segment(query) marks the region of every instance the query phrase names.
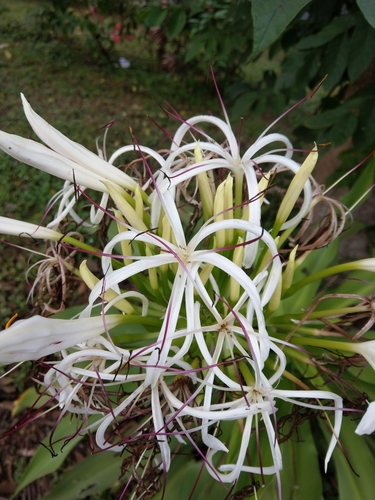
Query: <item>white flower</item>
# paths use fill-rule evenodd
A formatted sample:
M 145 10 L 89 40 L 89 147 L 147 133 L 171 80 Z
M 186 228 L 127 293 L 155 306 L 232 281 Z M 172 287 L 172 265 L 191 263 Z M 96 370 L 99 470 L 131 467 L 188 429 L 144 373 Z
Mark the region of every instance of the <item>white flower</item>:
M 203 115 L 191 118 L 182 124 L 173 137 L 170 155 L 166 158 L 164 166 L 158 177 L 159 188 L 161 193 L 169 190 L 174 194 L 177 186 L 202 173 L 224 168 L 231 172 L 235 181 L 235 193 L 242 193 L 244 177 L 246 182 L 247 200 L 250 204 L 247 220 L 255 224 L 261 224 L 261 200 L 256 173 L 264 165 L 271 165 L 268 170 L 272 172 L 285 168 L 296 174 L 301 166 L 292 159 L 292 145 L 287 137 L 277 133 L 266 135 L 262 134 L 248 150 L 241 156 L 237 139 L 234 134 L 229 124 L 216 117 Z M 310 205 L 311 199 L 311 186 L 308 179 L 304 184 L 304 200 L 298 214 L 283 223 L 280 229 L 286 229 L 295 225 L 304 217 Z M 227 145 L 222 146 L 198 127 L 202 123 L 207 123 L 216 126 L 224 135 Z M 244 267 L 250 267 L 256 258 L 258 244 L 245 248 Z M 154 196 L 153 203 L 152 226 L 157 225 L 160 207 L 160 197 Z M 203 135 L 204 141 L 194 140 L 180 146 L 188 132 L 192 135 Z M 285 147 L 257 155 L 265 147 L 273 143 L 280 143 Z M 198 144 L 202 152 L 202 160 L 192 160 Z M 235 203 L 241 204 L 247 201 L 235 195 Z M 280 154 L 281 150 L 286 154 Z M 190 155 L 191 161 L 187 161 Z
M 110 163 L 114 160 L 108 162 L 79 144 L 69 139 L 49 124 L 32 109 L 25 97 L 21 94 L 25 115 L 34 131 L 46 146 L 35 141 L 0 131 L 0 149 L 14 158 L 24 163 L 67 181 L 62 192 L 57 194 L 63 198 L 56 218 L 50 225 L 53 229 L 57 228 L 59 223 L 68 212 L 78 224 L 83 221 L 73 210 L 78 193 L 77 184 L 83 192 L 87 187 L 104 194 L 100 205 L 105 209 L 108 198 L 107 189 L 105 182 L 110 182 L 127 189 L 134 191 L 138 185 L 136 181 Z M 95 213 L 94 208 L 91 212 L 91 224 L 98 224 L 103 216 L 103 211 L 99 210 Z
M 368 407 L 365 413 L 357 427 L 355 431 L 356 434 L 361 435 L 368 434 L 372 434 L 375 430 L 375 402 L 371 402 Z

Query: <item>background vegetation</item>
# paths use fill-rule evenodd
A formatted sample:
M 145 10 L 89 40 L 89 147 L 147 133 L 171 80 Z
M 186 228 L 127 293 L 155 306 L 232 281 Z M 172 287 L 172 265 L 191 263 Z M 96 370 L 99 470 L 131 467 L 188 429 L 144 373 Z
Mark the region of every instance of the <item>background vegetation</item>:
M 129 126 L 140 143 L 156 148 L 168 147 L 169 142 L 160 128 L 173 129 L 177 126 L 162 109 L 166 100 L 175 107 L 183 118 L 202 113 L 220 114 L 220 104 L 207 68 L 212 64 L 233 123 L 244 117 L 242 135 L 244 144 L 250 143 L 272 120 L 301 99 L 328 75 L 318 93 L 288 116 L 276 127 L 287 132 L 299 148 L 312 142 L 329 143 L 334 147 L 345 145 L 340 168 L 333 172 L 333 178 L 352 167 L 374 149 L 375 127 L 375 13 L 371 0 L 303 0 L 296 2 L 277 0 L 117 0 L 68 1 L 0 0 L 0 107 L 0 129 L 27 137 L 33 136 L 22 111 L 19 94 L 23 92 L 35 110 L 64 134 L 91 149 L 95 149 L 95 139 L 103 134 L 103 126 L 116 119 L 108 137 L 108 152 L 130 141 Z M 0 199 L 1 215 L 37 222 L 41 220 L 48 200 L 61 187 L 61 182 L 0 154 Z M 7 245 L 2 245 L 0 256 L 0 316 L 1 328 L 15 312 L 26 318 L 34 308 L 32 304 L 26 305 L 25 270 L 28 266 L 28 256 Z M 374 228 L 373 212 L 367 212 L 367 227 Z M 18 380 L 21 391 L 26 375 L 21 372 Z

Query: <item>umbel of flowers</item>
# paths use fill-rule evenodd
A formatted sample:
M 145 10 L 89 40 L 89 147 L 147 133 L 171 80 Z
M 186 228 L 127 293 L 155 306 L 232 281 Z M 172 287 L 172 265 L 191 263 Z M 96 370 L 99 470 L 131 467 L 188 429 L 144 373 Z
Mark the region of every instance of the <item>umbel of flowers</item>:
M 0 362 L 6 364 L 38 359 L 55 353 L 52 360 L 40 362 L 44 369 L 43 389 L 57 401 L 63 413 L 78 414 L 80 430 L 93 430 L 98 447 L 119 453 L 138 444 L 139 459 L 149 457 L 143 475 L 152 470 L 168 472 L 174 452 L 189 444 L 203 460 L 210 475 L 222 483 L 235 483 L 242 473 L 279 476 L 284 463 L 276 434 L 279 401 L 315 410 L 333 410 L 332 433 L 325 460 L 326 469 L 339 435 L 343 413 L 342 397 L 322 383 L 311 389 L 287 371 L 288 354 L 303 360 L 307 353 L 301 345 L 315 345 L 308 340 L 292 343 L 291 336 L 278 335 L 270 318 L 280 309 L 293 286 L 295 271 L 311 250 L 308 245 L 323 246 L 341 232 L 344 222 L 336 222 L 343 209 L 329 209 L 330 224 L 305 236 L 312 208 L 320 201 L 330 204 L 310 177 L 318 157 L 316 144 L 301 165 L 292 159 L 293 147 L 286 136 L 267 130 L 242 154 L 224 109 L 225 119 L 202 115 L 181 121 L 167 153 L 162 154 L 135 142 L 119 149 L 108 160 L 103 150 L 96 155 L 70 140 L 36 114 L 22 94 L 25 114 L 35 133 L 45 145 L 0 131 L 0 148 L 18 160 L 64 179 L 63 189 L 53 198 L 54 218 L 46 227 L 0 217 L 0 233 L 47 241 L 52 251 L 41 261 L 36 286 L 45 287 L 50 266 L 60 265 L 62 272 L 80 277 L 90 290 L 87 305 L 73 319 L 55 319 L 46 306 L 43 315 L 17 321 L 0 333 Z M 126 173 L 113 162 L 135 149 L 137 171 L 130 165 Z M 103 247 L 89 245 L 93 232 L 109 226 Z M 289 180 L 282 197 L 272 188 L 280 173 Z M 100 271 L 92 272 L 87 262 L 99 259 Z M 219 140 L 205 131 L 207 126 L 218 131 Z M 222 431 L 228 421 L 235 429 L 229 434 Z M 280 386 L 286 376 L 292 383 L 286 389 Z M 89 423 L 88 416 L 97 415 L 95 423 Z M 251 447 L 258 451 L 248 460 Z M 68 223 L 75 226 L 74 232 L 67 231 Z M 77 250 L 81 260 L 70 258 Z M 290 330 L 296 325 L 290 318 Z

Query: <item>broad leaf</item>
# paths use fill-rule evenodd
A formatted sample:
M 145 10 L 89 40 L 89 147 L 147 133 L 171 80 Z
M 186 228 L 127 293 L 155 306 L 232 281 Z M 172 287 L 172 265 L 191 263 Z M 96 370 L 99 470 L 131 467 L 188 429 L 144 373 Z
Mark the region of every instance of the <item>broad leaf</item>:
M 285 88 L 289 88 L 294 85 L 295 85 L 297 77 L 298 71 L 306 62 L 306 54 L 303 52 L 295 50 L 291 50 L 285 58 L 282 64 L 282 71 L 278 79 L 275 87 L 275 91 L 278 92 Z
M 358 97 L 359 98 L 354 98 L 339 106 L 308 118 L 304 123 L 305 126 L 311 129 L 315 129 L 326 128 L 334 125 L 344 119 L 350 113 L 352 109 L 359 108 L 364 104 L 366 98 Z
M 360 112 L 359 121 L 359 126 L 353 137 L 354 147 L 362 150 L 366 150 L 370 151 L 374 149 L 375 126 L 375 101 L 371 96 L 364 104 L 361 108 Z
M 350 14 L 346 14 L 335 19 L 327 25 L 317 33 L 304 38 L 297 44 L 297 48 L 300 50 L 310 49 L 324 46 L 335 38 L 342 33 L 344 33 L 350 28 L 355 25 L 359 18 L 354 15 Z
M 39 408 L 51 400 L 51 396 L 47 394 L 43 395 L 37 392 L 36 388 L 33 386 L 22 392 L 22 393 L 17 399 L 12 410 L 12 417 L 18 414 L 25 409 L 33 407 L 35 409 Z
M 172 39 L 179 35 L 183 29 L 186 23 L 186 14 L 184 10 L 182 9 L 176 9 L 171 15 L 169 20 L 168 21 L 167 30 L 168 36 L 171 40 Z
M 233 107 L 232 114 L 236 118 L 246 115 L 250 111 L 251 107 L 256 100 L 259 96 L 259 91 L 250 91 L 246 92 L 237 99 Z
M 197 56 L 201 51 L 204 47 L 206 43 L 206 40 L 202 39 L 202 37 L 195 36 L 190 43 L 188 47 L 188 49 L 185 55 L 185 62 L 189 62 Z
M 50 450 L 50 439 L 48 435 L 43 442 L 44 446 L 40 446 L 32 458 L 23 476 L 19 482 L 17 489 L 15 493 L 16 495 L 30 483 L 48 474 L 55 472 L 63 463 L 68 456 L 70 452 L 79 442 L 83 438 L 83 434 L 77 435 L 68 441 L 64 441 L 65 437 L 76 433 L 77 429 L 76 419 L 72 419 L 70 415 L 66 415 L 58 426 L 53 436 L 53 442 L 60 440 L 53 448 L 53 456 Z M 99 417 L 97 416 L 91 416 L 88 422 L 93 423 Z
M 355 29 L 349 43 L 349 56 L 348 67 L 349 77 L 352 82 L 356 80 L 366 69 L 374 58 L 375 56 L 375 30 L 369 26 L 362 22 Z M 374 10 L 375 8 L 375 2 L 374 4 Z
M 349 41 L 348 36 L 345 34 L 334 40 L 327 48 L 327 53 L 323 61 L 321 71 L 325 74 L 329 75 L 323 84 L 324 90 L 329 91 L 339 83 L 343 76 L 348 63 L 348 53 Z
M 374 473 L 375 467 L 375 460 L 364 438 L 355 434 L 355 429 L 358 423 L 351 421 L 350 417 L 346 416 L 343 420 L 342 428 L 340 434 L 340 440 L 346 455 L 337 445 L 333 454 L 333 461 L 335 466 L 338 482 L 339 496 L 340 500 L 369 499 L 374 498 L 375 484 L 375 477 Z M 331 437 L 326 425 L 322 422 L 321 427 L 327 440 Z
M 112 487 L 117 481 L 120 475 L 121 471 L 122 458 L 112 452 L 104 451 L 97 454 L 89 456 L 81 462 L 75 465 L 73 469 L 63 475 L 59 482 L 50 493 L 43 497 L 43 500 L 76 500 L 88 498 L 89 496 L 100 493 Z
M 186 451 L 183 446 L 180 451 L 182 455 L 177 455 L 173 460 L 166 479 L 165 492 L 161 492 L 154 496 L 152 500 L 162 500 L 170 499 L 187 500 L 191 499 L 198 500 L 219 499 L 224 498 L 228 491 L 224 485 L 210 476 L 204 466 L 203 460 L 199 459 L 193 459 L 189 460 L 184 453 L 191 453 L 191 448 L 188 446 Z
M 338 146 L 342 144 L 353 135 L 358 125 L 358 116 L 351 112 L 349 112 L 342 121 L 336 122 L 333 127 L 329 131 L 324 134 L 325 140 L 331 142 L 333 146 Z
M 357 201 L 358 201 L 363 194 L 373 185 L 375 178 L 375 158 L 373 155 L 366 165 L 364 169 L 362 165 L 362 170 L 363 170 L 361 174 L 345 197 L 340 201 L 349 208 Z
M 164 9 L 160 7 L 152 7 L 149 11 L 147 16 L 145 20 L 145 24 L 148 26 L 153 27 L 157 27 L 161 25 L 165 19 L 167 15 L 167 9 Z
M 323 500 L 322 477 L 319 468 L 318 454 L 312 434 L 309 421 L 303 424 L 301 424 L 291 438 L 281 445 L 281 449 L 283 460 L 283 468 L 281 472 L 282 498 L 297 500 Z M 278 500 L 277 481 L 276 476 L 263 488 L 259 489 L 258 494 L 259 500 Z
M 375 4 L 373 0 L 357 0 L 357 4 L 368 23 L 374 28 L 375 28 Z
M 270 45 L 275 42 L 297 15 L 311 0 L 300 0 L 297 2 L 293 2 L 286 0 L 268 0 L 267 2 L 263 0 L 252 0 L 252 14 L 254 31 L 253 40 L 253 48 L 252 57 L 255 58 Z

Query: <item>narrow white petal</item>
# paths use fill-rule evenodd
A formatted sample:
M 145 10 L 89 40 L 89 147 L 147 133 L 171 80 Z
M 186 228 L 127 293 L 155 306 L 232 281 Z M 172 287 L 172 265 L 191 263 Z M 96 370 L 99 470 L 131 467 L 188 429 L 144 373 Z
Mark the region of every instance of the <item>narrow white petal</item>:
M 236 138 L 233 133 L 232 129 L 222 120 L 216 117 L 208 115 L 199 115 L 189 119 L 179 127 L 174 136 L 171 147 L 172 151 L 173 151 L 179 146 L 187 132 L 191 131 L 194 133 L 194 126 L 199 123 L 209 123 L 215 125 L 220 129 L 221 129 L 225 136 L 228 141 L 232 156 L 236 158 L 239 157 L 239 151 L 237 142 Z M 203 134 L 208 138 L 210 138 L 207 134 Z
M 371 402 L 368 407 L 366 411 L 366 412 L 362 418 L 355 431 L 356 434 L 361 435 L 368 434 L 372 434 L 375 430 L 375 402 Z
M 159 396 L 159 388 L 156 384 L 152 389 L 151 396 L 151 400 L 153 420 L 156 437 L 161 453 L 162 463 L 161 467 L 166 471 L 168 471 L 170 467 L 171 457 L 171 453 L 167 438 L 165 434 L 166 430 L 161 408 Z
M 69 139 L 47 122 L 33 110 L 22 93 L 21 97 L 26 117 L 37 136 L 48 146 L 57 153 L 70 160 L 83 166 L 88 170 L 129 189 L 135 189 L 136 182 L 124 173 L 81 145 Z

